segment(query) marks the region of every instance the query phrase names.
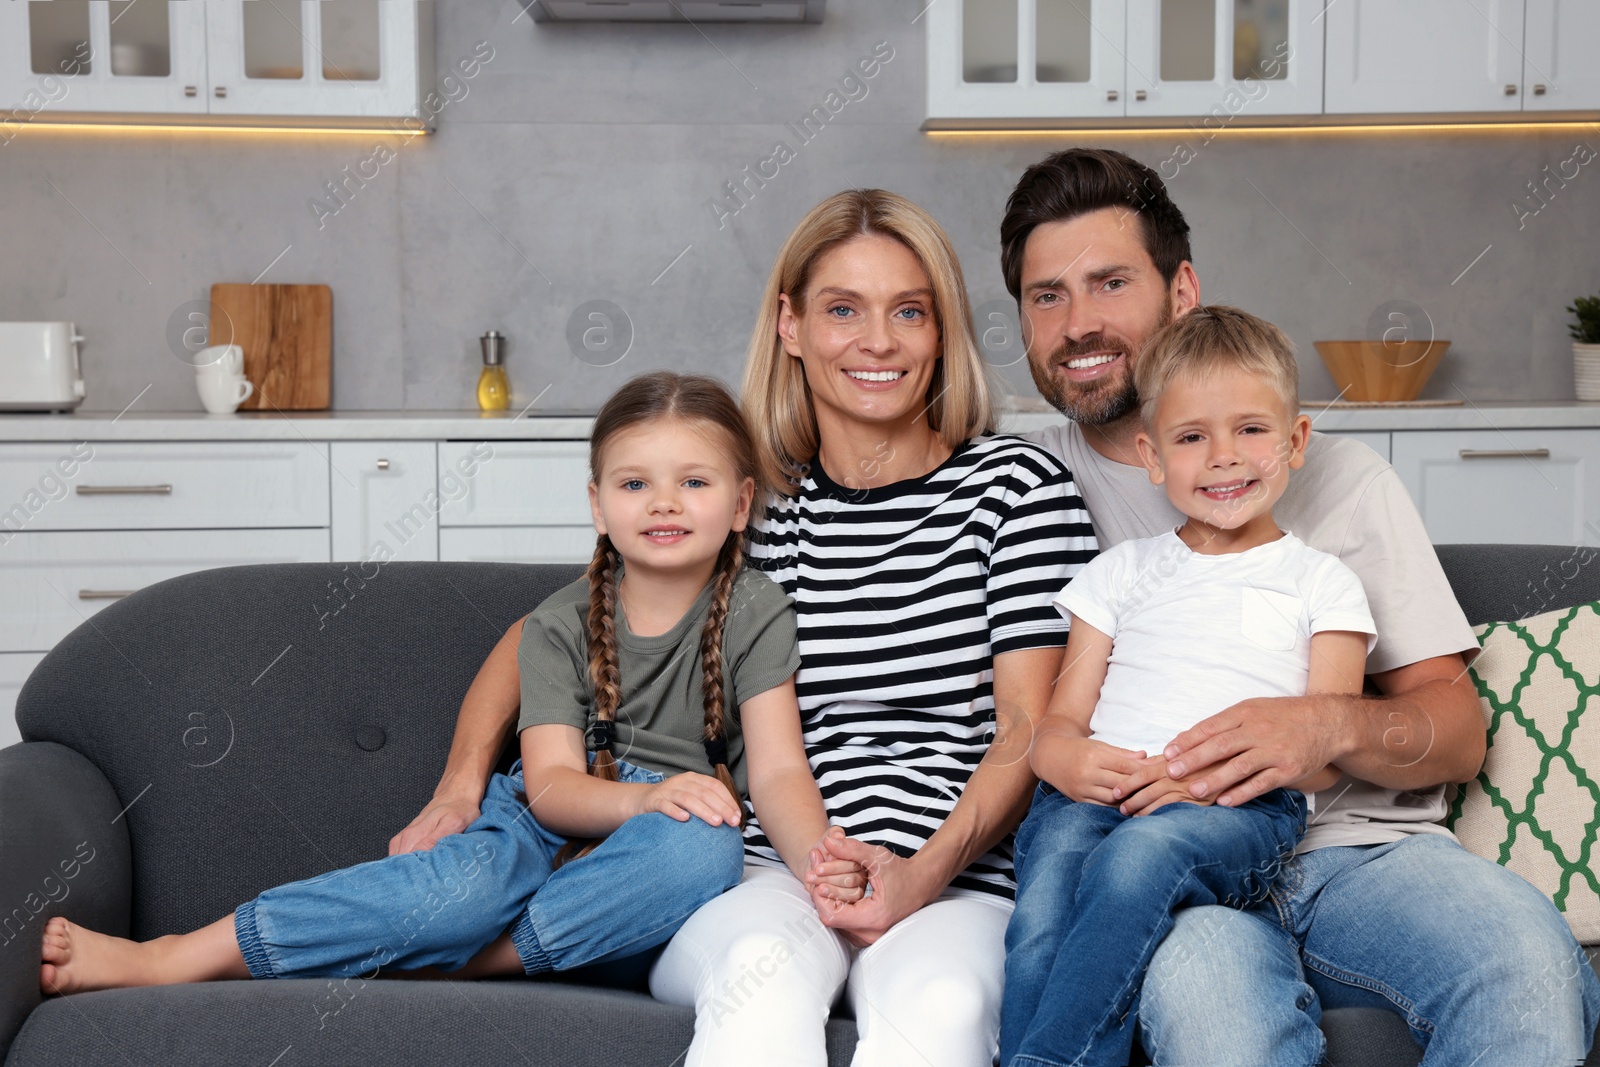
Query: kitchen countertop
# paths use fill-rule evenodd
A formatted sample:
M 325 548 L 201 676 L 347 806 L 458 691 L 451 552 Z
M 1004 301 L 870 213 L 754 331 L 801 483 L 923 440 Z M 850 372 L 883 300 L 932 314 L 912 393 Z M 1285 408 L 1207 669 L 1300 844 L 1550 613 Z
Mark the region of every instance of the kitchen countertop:
M 301 440 L 316 442 L 355 440 L 586 440 L 593 422 L 592 413 L 575 411 L 482 414 L 470 411 L 410 411 L 282 412 L 212 415 L 201 412 L 80 412 L 69 414 L 0 414 L 0 442 L 113 441 L 206 441 Z M 1467 402 L 1458 407 L 1392 408 L 1323 408 L 1305 405 L 1316 430 L 1335 432 L 1573 428 L 1600 428 L 1600 403 L 1565 401 L 1533 402 Z M 1002 430 L 1025 433 L 1064 421 L 1054 412 L 1008 410 L 1001 418 Z

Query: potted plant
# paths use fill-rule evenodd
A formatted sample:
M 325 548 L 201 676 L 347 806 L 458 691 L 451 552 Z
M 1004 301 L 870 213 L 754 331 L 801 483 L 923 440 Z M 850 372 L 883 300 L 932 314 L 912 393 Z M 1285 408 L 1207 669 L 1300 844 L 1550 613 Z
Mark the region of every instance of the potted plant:
M 1577 320 L 1569 329 L 1573 342 L 1575 382 L 1577 400 L 1600 400 L 1600 296 L 1579 296 L 1567 309 Z

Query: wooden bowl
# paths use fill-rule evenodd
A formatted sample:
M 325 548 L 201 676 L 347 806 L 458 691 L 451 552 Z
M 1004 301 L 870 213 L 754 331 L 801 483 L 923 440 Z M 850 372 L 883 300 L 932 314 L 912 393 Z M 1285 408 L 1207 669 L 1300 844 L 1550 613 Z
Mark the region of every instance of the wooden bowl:
M 1340 399 L 1361 402 L 1402 402 L 1416 399 L 1450 345 L 1450 341 L 1316 341 L 1315 346 L 1337 387 L 1341 390 Z

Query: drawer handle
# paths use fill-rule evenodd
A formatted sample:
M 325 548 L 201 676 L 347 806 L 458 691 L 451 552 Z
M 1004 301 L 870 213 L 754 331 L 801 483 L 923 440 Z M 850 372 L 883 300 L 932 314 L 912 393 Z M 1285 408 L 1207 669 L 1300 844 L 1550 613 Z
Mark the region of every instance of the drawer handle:
M 174 489 L 171 484 L 155 485 L 104 486 L 86 485 L 78 485 L 75 492 L 79 495 L 133 495 L 137 494 L 154 495 L 170 495 Z
M 1460 449 L 1459 456 L 1463 459 L 1510 458 L 1543 459 L 1549 458 L 1551 454 L 1549 448 L 1538 448 L 1522 450 L 1513 449 L 1501 450 Z
M 101 590 L 81 589 L 78 593 L 79 600 L 109 600 L 120 599 L 131 595 L 138 590 Z

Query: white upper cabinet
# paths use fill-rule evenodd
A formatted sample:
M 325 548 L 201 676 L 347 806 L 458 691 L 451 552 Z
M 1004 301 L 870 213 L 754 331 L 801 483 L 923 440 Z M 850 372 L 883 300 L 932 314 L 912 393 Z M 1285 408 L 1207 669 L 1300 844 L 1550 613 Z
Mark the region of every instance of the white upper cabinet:
M 404 115 L 417 105 L 420 85 L 420 27 L 415 4 L 376 0 L 246 0 L 211 5 L 208 23 L 211 114 L 329 115 L 376 117 Z
M 1099 118 L 1303 113 L 1322 109 L 1322 34 L 1317 0 L 951 0 L 927 8 L 929 119 L 1013 118 L 1022 119 Z
M 1126 0 L 945 0 L 926 9 L 929 117 L 958 119 L 999 116 L 1014 118 L 1051 118 L 1065 115 L 1111 117 L 1124 115 Z
M 1600 41 L 1600 4 L 1593 0 L 1526 0 L 1522 104 L 1524 111 L 1553 111 L 1592 110 L 1600 106 L 1600 64 L 1595 57 Z
M 1321 11 L 1321 0 L 1127 0 L 1127 116 L 1204 116 L 1227 120 L 1246 115 L 1304 114 L 1321 112 L 1323 88 L 1321 24 L 1312 21 Z
M 1523 110 L 1523 38 L 1524 0 L 1336 0 L 1326 10 L 1327 33 L 1325 110 L 1330 113 L 1515 112 Z
M 149 0 L 54 0 L 47 2 L 12 1 L 0 6 L 0 95 L 7 107 L 31 114 L 47 111 L 205 113 L 206 59 L 205 4 L 193 3 L 160 3 Z
M 9 0 L 0 6 L 0 107 L 21 112 L 24 120 L 56 113 L 361 118 L 390 118 L 414 115 L 432 77 L 432 6 L 427 0 L 33 0 Z

